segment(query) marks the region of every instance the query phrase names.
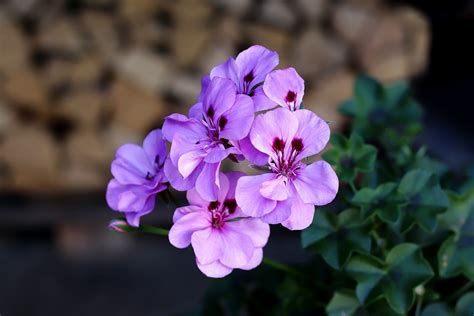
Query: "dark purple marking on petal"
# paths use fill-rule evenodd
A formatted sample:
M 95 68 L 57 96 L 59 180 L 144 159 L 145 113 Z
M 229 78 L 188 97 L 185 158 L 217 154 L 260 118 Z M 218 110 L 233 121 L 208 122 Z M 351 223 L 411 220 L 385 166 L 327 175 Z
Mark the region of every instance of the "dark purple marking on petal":
M 226 117 L 222 116 L 221 118 L 220 116 L 219 122 L 219 126 L 220 130 L 223 130 L 226 125 L 228 121 Z
M 208 208 L 209 211 L 216 210 L 219 206 L 219 202 L 217 201 L 213 201 L 209 203 Z
M 272 145 L 273 150 L 276 152 L 282 152 L 284 151 L 285 143 L 282 139 L 278 138 L 274 138 Z
M 304 148 L 302 139 L 298 138 L 294 138 L 292 141 L 291 145 L 293 150 L 295 150 L 297 152 L 301 152 L 303 149 Z
M 292 91 L 288 91 L 287 95 L 285 99 L 287 103 L 291 103 L 296 101 L 296 93 Z
M 244 77 L 244 82 L 248 83 L 247 84 L 251 82 L 255 77 L 254 78 L 253 70 L 251 71 L 247 74 Z
M 228 210 L 229 214 L 233 214 L 235 211 L 237 207 L 237 204 L 235 199 L 227 199 L 229 200 L 225 200 L 224 204 L 224 208 Z
M 150 181 L 153 180 L 155 176 L 153 175 L 149 172 L 147 172 L 146 177 L 145 175 L 146 180 Z
M 210 106 L 207 111 L 207 116 L 212 119 L 214 115 L 214 110 L 212 106 Z

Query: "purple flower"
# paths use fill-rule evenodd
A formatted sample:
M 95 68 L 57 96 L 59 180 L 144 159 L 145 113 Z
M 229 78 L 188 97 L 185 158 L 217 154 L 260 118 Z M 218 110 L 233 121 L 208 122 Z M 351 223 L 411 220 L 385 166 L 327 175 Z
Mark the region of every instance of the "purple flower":
M 231 57 L 224 63 L 213 68 L 209 76 L 205 76 L 202 81 L 202 93 L 205 93 L 209 78 L 212 79 L 217 77 L 229 79 L 234 83 L 237 89 L 237 93 L 247 95 L 252 97 L 255 112 L 272 108 L 276 105 L 266 97 L 261 85 L 267 75 L 279 64 L 279 58 L 277 53 L 259 45 L 254 45 L 238 54 L 235 59 Z
M 222 160 L 231 154 L 240 154 L 239 149 L 233 146 L 238 141 L 246 137 L 250 130 L 254 117 L 253 105 L 250 97 L 237 93 L 235 85 L 230 80 L 221 78 L 213 78 L 201 102 L 196 104 L 189 110 L 189 118 L 180 114 L 172 114 L 166 118 L 163 128 L 163 133 L 166 139 L 172 142 L 169 159 L 165 162 L 165 173 L 171 184 L 177 190 L 185 191 L 195 186 L 201 196 L 209 200 L 216 200 L 219 187 L 219 168 Z
M 314 205 L 324 205 L 329 203 L 334 199 L 338 189 L 338 178 L 329 164 L 324 161 L 318 161 L 308 165 L 302 162 L 304 158 L 317 154 L 325 147 L 329 139 L 330 133 L 328 125 L 313 113 L 307 110 L 301 110 L 292 112 L 284 107 L 257 116 L 250 133 L 250 139 L 254 147 L 268 156 L 268 167 L 271 172 L 262 175 L 241 177 L 237 183 L 236 201 L 246 215 L 259 218 L 268 223 L 273 224 L 281 223 L 286 227 L 292 230 L 302 230 L 311 224 L 314 214 Z
M 116 157 L 111 166 L 111 171 L 114 178 L 109 183 L 107 189 L 106 197 L 109 207 L 116 211 L 124 212 L 128 223 L 132 226 L 137 227 L 139 226 L 140 217 L 151 212 L 154 208 L 155 204 L 155 198 L 157 193 L 166 189 L 166 185 L 164 184 L 167 180 L 164 174 L 163 167 L 167 155 L 166 143 L 163 138 L 161 130 L 157 129 L 148 134 L 143 143 L 143 147 L 133 144 L 127 144 L 123 145 L 117 150 Z
M 170 244 L 178 248 L 186 248 L 191 244 L 194 250 L 197 266 L 207 277 L 224 277 L 236 268 L 247 270 L 253 269 L 261 263 L 263 255 L 263 248 L 267 242 L 270 232 L 269 225 L 255 218 L 245 218 L 235 200 L 235 187 L 238 179 L 243 173 L 233 172 L 226 174 L 220 173 L 220 189 L 216 200 L 209 200 L 200 196 L 196 189 L 192 189 L 187 192 L 187 199 L 191 205 L 176 209 L 173 218 L 174 224 L 169 233 Z
M 304 81 L 298 74 L 294 68 L 288 68 L 281 70 L 275 70 L 267 76 L 263 85 L 263 89 L 268 98 L 279 105 L 293 111 L 300 109 L 304 93 Z

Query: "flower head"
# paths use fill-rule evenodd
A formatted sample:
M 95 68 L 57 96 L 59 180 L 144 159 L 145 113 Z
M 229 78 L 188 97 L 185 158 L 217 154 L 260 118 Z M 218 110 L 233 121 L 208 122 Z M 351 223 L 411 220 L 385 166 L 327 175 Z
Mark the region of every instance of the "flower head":
M 198 268 L 206 275 L 210 277 L 224 277 L 236 268 L 247 270 L 252 269 L 259 265 L 262 260 L 263 250 L 270 234 L 269 225 L 255 218 L 245 217 L 235 199 L 235 189 L 237 181 L 243 173 L 233 172 L 227 174 L 219 173 L 220 189 L 216 200 L 208 200 L 199 195 L 196 189 L 192 189 L 187 192 L 187 198 L 190 204 L 189 206 L 178 208 L 175 212 L 173 219 L 174 224 L 169 233 L 169 239 L 172 245 L 178 248 L 185 248 L 192 244 Z
M 250 134 L 250 139 L 254 147 L 261 152 L 267 155 L 269 173 L 255 176 L 247 176 L 240 178 L 237 186 L 236 199 L 238 204 L 246 215 L 260 218 L 264 221 L 271 224 L 281 223 L 286 227 L 293 230 L 306 228 L 311 224 L 314 214 L 314 205 L 325 205 L 333 200 L 338 190 L 338 178 L 329 164 L 324 161 L 320 161 L 307 165 L 303 162 L 304 158 L 317 154 L 325 147 L 329 139 L 330 130 L 327 124 L 313 113 L 307 110 L 292 112 L 285 108 L 280 108 L 260 115 L 256 118 Z
M 167 155 L 166 144 L 162 136 L 162 131 L 158 129 L 149 133 L 145 139 L 142 147 L 134 144 L 126 144 L 122 146 L 117 150 L 115 159 L 112 163 L 111 167 L 111 171 L 114 178 L 108 184 L 106 196 L 107 202 L 110 208 L 117 211 L 124 212 L 128 223 L 133 226 L 138 228 L 140 217 L 152 211 L 155 205 L 155 198 L 157 193 L 166 189 L 166 185 L 164 184 L 167 180 L 164 174 L 163 167 Z
M 172 142 L 170 157 L 165 164 L 165 172 L 172 186 L 178 190 L 187 190 L 195 186 L 202 197 L 211 200 L 215 200 L 219 189 L 219 168 L 222 160 L 231 154 L 240 154 L 240 150 L 232 145 L 247 136 L 251 127 L 254 116 L 252 100 L 247 95 L 237 94 L 235 85 L 230 80 L 221 78 L 213 78 L 209 84 L 208 88 L 202 98 L 202 102 L 196 104 L 189 110 L 189 118 L 183 115 L 175 114 L 168 116 L 165 120 L 163 131 L 165 138 Z
M 263 89 L 268 98 L 279 105 L 293 111 L 300 109 L 304 93 L 304 80 L 299 75 L 293 67 L 281 70 L 275 70 L 266 77 Z
M 279 58 L 277 53 L 259 45 L 254 45 L 238 54 L 235 59 L 231 57 L 224 63 L 215 67 L 211 70 L 210 75 L 203 78 L 202 85 L 202 95 L 206 90 L 206 86 L 209 80 L 217 77 L 229 79 L 235 84 L 237 93 L 247 95 L 252 98 L 254 105 L 254 111 L 262 111 L 276 106 L 273 102 L 269 100 L 263 92 L 261 85 L 267 75 L 279 64 Z

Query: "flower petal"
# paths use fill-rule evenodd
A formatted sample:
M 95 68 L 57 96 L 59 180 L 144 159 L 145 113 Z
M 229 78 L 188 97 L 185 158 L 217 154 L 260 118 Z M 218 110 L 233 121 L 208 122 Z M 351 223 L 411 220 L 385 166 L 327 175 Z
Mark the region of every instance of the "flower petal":
M 314 204 L 305 204 L 296 193 L 293 198 L 293 202 L 291 208 L 291 215 L 284 221 L 282 223 L 283 226 L 291 230 L 302 230 L 308 227 L 312 223 L 314 215 Z
M 228 178 L 229 188 L 225 197 L 225 199 L 235 199 L 235 193 L 238 180 L 240 178 L 245 175 L 245 173 L 236 171 L 231 171 L 233 172 L 228 172 L 224 175 Z M 221 185 L 221 192 L 222 190 L 222 183 Z
M 234 103 L 236 99 L 237 94 L 235 84 L 231 80 L 218 77 L 216 77 L 211 80 L 211 82 L 203 98 L 203 106 L 204 114 L 212 119 L 217 125 L 218 123 L 217 119 L 220 118 L 222 114 L 230 109 Z
M 191 151 L 184 154 L 179 158 L 178 163 L 178 169 L 183 178 L 187 178 L 203 161 L 206 154 L 203 152 L 199 150 L 194 150 L 196 151 Z
M 267 181 L 273 178 L 273 174 L 269 173 L 255 176 L 245 176 L 240 178 L 237 183 L 236 192 L 236 201 L 238 205 L 246 215 L 254 217 L 260 217 L 274 209 L 276 205 L 276 201 L 268 199 L 262 196 L 259 191 L 263 182 Z
M 216 163 L 220 162 L 225 159 L 228 155 L 234 151 L 235 151 L 235 148 L 228 148 L 226 149 L 222 144 L 218 144 L 213 146 L 209 149 L 208 150 L 204 159 L 205 162 L 210 163 Z
M 245 95 L 238 95 L 233 106 L 229 110 L 222 114 L 220 121 L 221 123 L 224 119 L 226 123 L 220 131 L 220 137 L 231 140 L 238 140 L 242 139 L 247 136 L 249 132 L 253 122 L 254 116 L 254 108 L 253 103 L 251 98 Z
M 147 154 L 151 159 L 151 163 L 156 163 L 160 166 L 163 165 L 166 158 L 167 151 L 166 142 L 164 141 L 162 132 L 159 128 L 150 132 L 146 137 L 143 143 L 143 148 Z
M 250 270 L 255 268 L 259 265 L 260 265 L 263 259 L 263 249 L 261 248 L 255 248 L 251 259 L 250 260 L 245 266 L 239 268 L 245 270 Z
M 286 182 L 286 178 L 280 176 L 267 181 L 263 182 L 259 192 L 266 198 L 278 201 L 282 201 L 288 199 L 289 196 Z
M 287 200 L 283 201 L 278 201 L 274 209 L 270 212 L 261 217 L 260 219 L 266 223 L 271 224 L 277 224 L 281 223 L 287 219 L 290 216 L 291 212 L 291 207 L 293 199 L 294 198 L 290 197 Z
M 256 88 L 255 89 L 252 96 L 251 96 L 254 103 L 254 111 L 257 112 L 268 110 L 273 108 L 277 106 L 277 105 L 274 101 L 270 100 L 264 92 L 263 90 L 263 86 L 260 86 Z
M 200 164 L 185 180 L 179 172 L 177 167 L 173 163 L 169 157 L 165 162 L 164 168 L 164 172 L 166 177 L 170 183 L 173 188 L 180 191 L 185 191 L 191 189 L 195 185 L 196 181 L 204 166 L 204 164 Z
M 208 277 L 215 278 L 221 278 L 226 276 L 230 274 L 233 270 L 233 269 L 228 267 L 224 265 L 218 261 L 216 261 L 206 265 L 201 264 L 197 259 L 196 261 L 197 265 L 200 271 L 203 273 Z
M 221 235 L 223 243 L 223 251 L 219 261 L 223 264 L 229 267 L 234 268 L 238 268 L 246 265 L 251 259 L 253 254 L 254 246 L 250 237 L 246 235 L 228 228 L 226 224 L 221 230 Z
M 208 206 L 209 202 L 202 198 L 197 192 L 196 188 L 192 188 L 186 192 L 186 198 L 190 205 L 194 205 L 197 206 L 204 207 L 204 208 Z
M 207 130 L 199 121 L 194 118 L 188 118 L 184 115 L 175 113 L 170 115 L 165 118 L 162 129 L 163 134 L 165 139 L 170 142 L 173 141 L 175 135 L 177 134 L 185 138 L 191 143 L 195 143 L 201 139 L 207 136 Z
M 216 77 L 222 78 L 229 79 L 234 83 L 234 85 L 238 86 L 239 82 L 238 69 L 235 61 L 234 58 L 230 57 L 227 61 L 215 67 L 211 70 L 210 77 L 211 80 L 215 78 Z
M 268 155 L 256 149 L 251 142 L 249 136 L 248 136 L 238 142 L 237 146 L 240 151 L 248 161 L 256 165 L 263 165 L 267 163 L 268 161 Z
M 208 201 L 214 201 L 218 199 L 219 183 L 219 171 L 220 163 L 203 163 L 203 168 L 196 181 L 196 189 L 200 196 L 204 199 Z
M 188 114 L 189 118 L 193 118 L 199 121 L 200 120 L 202 120 L 203 116 L 203 106 L 201 102 L 197 102 L 199 103 L 194 104 L 189 110 Z
M 291 142 L 298 128 L 298 119 L 287 109 L 283 108 L 279 108 L 259 115 L 255 118 L 253 126 L 250 133 L 250 139 L 255 148 L 260 151 L 272 156 L 274 155 L 274 149 L 272 148 L 273 142 L 277 138 L 282 140 L 285 144 L 285 153 L 290 147 Z
M 222 256 L 224 250 L 223 245 L 221 234 L 218 230 L 210 227 L 205 229 L 194 232 L 191 237 L 191 242 L 193 249 L 198 261 L 202 264 L 206 265 L 216 261 Z
M 228 222 L 226 222 L 226 226 L 235 231 L 246 235 L 250 237 L 255 248 L 256 247 L 264 247 L 268 240 L 270 233 L 270 228 L 268 224 L 256 218 L 247 218 Z
M 259 83 L 263 82 L 267 74 L 271 72 L 279 63 L 279 57 L 277 53 L 259 45 L 254 45 L 238 54 L 236 58 L 236 63 L 239 70 L 239 74 L 241 83 L 242 85 L 245 77 L 250 78 L 248 77 L 254 78 L 247 84 L 251 87 Z
M 168 237 L 170 242 L 174 247 L 181 248 L 185 248 L 190 245 L 192 236 L 195 232 L 203 230 L 210 228 L 211 224 L 208 216 L 205 212 L 202 212 L 200 208 L 196 207 L 189 206 L 176 209 L 175 216 L 177 219 L 174 224 L 170 229 Z M 177 212 L 180 215 L 176 215 Z
M 111 171 L 115 179 L 124 184 L 136 184 L 138 185 L 147 182 L 146 177 L 148 172 L 156 170 L 152 164 L 151 165 L 150 159 L 142 147 L 134 144 L 124 144 L 116 151 L 116 159 L 112 162 Z
M 298 74 L 294 68 L 288 68 L 281 70 L 275 70 L 266 77 L 263 87 L 263 89 L 268 98 L 276 103 L 293 111 L 299 109 L 304 95 L 304 81 Z
M 299 153 L 299 157 L 303 158 L 317 154 L 322 151 L 329 141 L 330 135 L 330 129 L 327 123 L 312 112 L 308 110 L 302 109 L 293 113 L 298 118 L 298 129 L 294 137 L 300 139 L 303 145 L 303 150 Z
M 209 74 L 205 75 L 201 78 L 201 91 L 199 96 L 198 97 L 198 102 L 202 102 L 203 97 L 207 90 L 210 83 L 211 79 Z
M 297 193 L 301 198 L 304 203 L 309 203 L 317 205 L 325 205 L 331 202 L 335 197 L 338 191 L 339 182 L 336 174 L 330 165 L 326 162 L 321 160 L 308 165 L 304 168 L 298 170 L 296 178 L 293 183 Z

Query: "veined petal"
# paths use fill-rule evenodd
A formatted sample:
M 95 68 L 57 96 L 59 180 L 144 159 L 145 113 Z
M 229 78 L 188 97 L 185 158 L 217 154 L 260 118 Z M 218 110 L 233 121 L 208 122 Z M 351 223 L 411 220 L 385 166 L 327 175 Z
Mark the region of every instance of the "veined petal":
M 176 134 L 181 136 L 191 143 L 195 143 L 201 139 L 207 136 L 207 130 L 199 121 L 194 118 L 188 118 L 184 115 L 175 113 L 170 115 L 165 118 L 163 125 L 162 130 L 164 137 L 167 141 L 172 142 Z
M 206 154 L 199 150 L 195 150 L 197 151 L 191 151 L 184 154 L 179 158 L 178 163 L 178 169 L 183 178 L 187 178 L 198 166 L 203 161 Z
M 321 160 L 308 165 L 304 168 L 299 169 L 297 173 L 296 178 L 292 183 L 293 183 L 297 193 L 301 198 L 304 203 L 309 203 L 317 205 L 325 205 L 331 202 L 335 197 L 338 191 L 339 182 L 336 174 L 330 165 L 326 162 Z
M 148 171 L 154 171 L 155 169 L 151 162 L 149 157 L 141 146 L 133 144 L 124 144 L 116 151 L 116 159 L 112 162 L 111 171 L 114 177 L 122 184 L 141 184 L 145 182 Z
M 219 183 L 219 171 L 220 163 L 203 163 L 203 168 L 196 181 L 196 189 L 200 196 L 204 199 L 210 201 L 214 201 L 218 199 Z
M 160 166 L 163 165 L 166 158 L 167 150 L 166 143 L 163 137 L 162 131 L 160 129 L 156 129 L 149 133 L 146 137 L 143 143 L 143 148 L 149 157 L 152 163 L 156 163 Z
M 255 248 L 251 259 L 250 260 L 245 266 L 239 268 L 245 270 L 250 270 L 255 268 L 259 265 L 260 265 L 263 259 L 263 249 L 261 248 Z
M 268 161 L 268 155 L 256 149 L 251 142 L 249 136 L 248 136 L 238 142 L 237 146 L 240 151 L 244 157 L 246 159 L 250 162 L 256 165 L 265 165 Z
M 249 87 L 251 88 L 255 85 L 264 81 L 266 75 L 272 71 L 279 63 L 279 57 L 277 53 L 259 45 L 254 45 L 238 54 L 236 58 L 236 63 L 239 70 L 239 78 L 242 83 L 247 78 Z
M 230 57 L 227 61 L 215 67 L 211 70 L 210 76 L 210 80 L 214 79 L 216 77 L 223 78 L 231 80 L 234 84 L 234 85 L 238 86 L 239 82 L 239 80 L 238 69 L 235 61 L 234 58 Z
M 180 191 L 186 191 L 190 189 L 195 185 L 196 181 L 204 166 L 204 164 L 200 164 L 185 180 L 183 177 L 178 170 L 178 169 L 172 162 L 169 157 L 165 162 L 164 168 L 164 172 L 166 177 L 170 183 L 173 188 Z
M 225 159 L 233 150 L 233 148 L 227 148 L 227 149 L 221 144 L 219 144 L 214 146 L 207 150 L 206 157 L 205 155 L 204 161 L 208 163 L 218 163 Z
M 250 133 L 250 140 L 256 149 L 273 157 L 275 152 L 273 148 L 273 144 L 276 139 L 282 140 L 285 145 L 285 153 L 290 148 L 292 140 L 298 128 L 298 119 L 287 109 L 283 108 L 279 108 L 259 115 L 255 118 L 253 126 Z
M 285 178 L 280 176 L 267 181 L 263 182 L 259 192 L 266 198 L 278 201 L 282 201 L 288 199 L 289 195 Z
M 330 135 L 330 129 L 327 123 L 312 112 L 308 110 L 302 109 L 293 113 L 298 118 L 298 129 L 294 137 L 300 139 L 303 145 L 303 150 L 298 154 L 301 159 L 313 155 L 317 154 L 322 151 L 329 141 Z
M 228 222 L 226 222 L 226 227 L 242 234 L 244 234 L 250 237 L 255 248 L 256 247 L 264 247 L 268 240 L 270 233 L 270 228 L 268 224 L 256 218 L 247 218 Z
M 231 80 L 218 77 L 214 77 L 211 81 L 207 90 L 203 98 L 203 108 L 204 114 L 208 117 L 213 120 L 216 125 L 220 122 L 216 121 L 221 117 L 222 114 L 230 109 L 234 103 L 236 99 L 237 94 L 235 84 Z
M 298 195 L 299 194 L 294 194 L 293 200 L 291 208 L 291 213 L 289 217 L 284 221 L 282 223 L 283 226 L 291 230 L 302 230 L 308 227 L 312 223 L 314 215 L 315 209 L 313 204 L 304 203 Z
M 229 110 L 222 114 L 219 122 L 225 122 L 225 124 L 221 124 L 222 126 L 220 130 L 220 137 L 231 140 L 238 140 L 242 139 L 248 135 L 253 122 L 254 116 L 254 108 L 253 103 L 251 98 L 245 95 L 238 95 L 233 106 Z
M 225 224 L 221 231 L 221 235 L 223 243 L 223 251 L 219 261 L 223 264 L 229 267 L 234 268 L 238 268 L 246 265 L 251 259 L 253 254 L 254 246 L 250 237 L 246 235 L 228 228 Z
M 232 272 L 233 269 L 228 267 L 224 265 L 218 261 L 213 262 L 209 264 L 205 265 L 201 264 L 196 258 L 197 267 L 198 265 L 199 270 L 203 273 L 208 277 L 215 278 L 220 278 L 224 277 L 228 275 Z
M 216 261 L 221 258 L 224 250 L 223 245 L 221 234 L 218 229 L 209 228 L 205 228 L 207 229 L 200 230 L 193 233 L 191 237 L 191 243 L 195 254 L 198 261 L 202 264 L 206 265 Z
M 291 212 L 291 207 L 293 199 L 294 198 L 290 197 L 286 200 L 282 201 L 278 201 L 274 209 L 270 212 L 261 217 L 260 219 L 266 223 L 271 224 L 277 224 L 281 223 L 287 219 L 290 216 Z
M 278 104 L 270 99 L 268 97 L 264 92 L 263 90 L 263 86 L 258 86 L 260 87 L 255 88 L 252 97 L 251 95 L 254 105 L 254 111 L 257 112 L 268 110 L 273 108 L 277 106 Z
M 203 230 L 212 226 L 209 220 L 208 215 L 204 212 L 202 212 L 195 207 L 183 207 L 176 210 L 175 215 L 177 219 L 174 224 L 171 228 L 168 235 L 170 243 L 174 246 L 178 248 L 185 248 L 189 246 L 191 242 L 191 237 L 195 232 Z M 180 213 L 176 216 L 176 212 Z
M 269 172 L 268 174 L 264 174 L 255 176 L 245 176 L 238 179 L 236 190 L 236 201 L 238 205 L 246 215 L 254 217 L 260 217 L 272 211 L 275 207 L 277 202 L 273 200 L 265 198 L 260 194 L 260 190 L 262 183 L 271 179 L 275 176 Z
M 299 109 L 304 95 L 304 81 L 298 74 L 294 68 L 288 68 L 281 70 L 275 70 L 266 77 L 263 87 L 264 92 L 270 99 L 276 103 L 293 111 Z

